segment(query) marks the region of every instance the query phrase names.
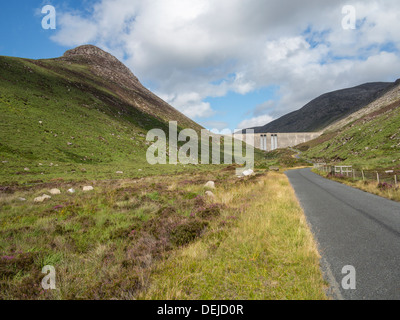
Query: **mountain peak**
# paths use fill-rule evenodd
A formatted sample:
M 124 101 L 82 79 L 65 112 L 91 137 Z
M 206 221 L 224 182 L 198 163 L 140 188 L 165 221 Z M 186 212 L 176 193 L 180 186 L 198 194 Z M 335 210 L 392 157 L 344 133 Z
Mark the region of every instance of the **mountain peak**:
M 103 50 L 93 45 L 83 45 L 70 50 L 69 50 L 64 53 L 64 57 L 83 56 L 94 56 L 107 58 L 111 60 L 116 59 L 115 57 Z
M 109 53 L 93 45 L 83 45 L 67 51 L 64 54 L 60 59 L 70 62 L 75 62 L 87 64 L 91 66 L 93 71 L 99 76 L 105 79 L 109 80 L 127 88 L 132 88 L 141 84 L 138 79 L 131 71 L 131 70 L 115 57 Z

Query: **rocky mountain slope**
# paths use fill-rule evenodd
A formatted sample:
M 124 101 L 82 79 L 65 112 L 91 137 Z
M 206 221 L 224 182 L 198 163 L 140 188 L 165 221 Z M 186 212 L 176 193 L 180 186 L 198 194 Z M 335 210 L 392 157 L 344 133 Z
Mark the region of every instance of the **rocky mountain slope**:
M 66 52 L 63 57 L 46 60 L 35 60 L 6 57 L 0 57 L 0 109 L 2 120 L 0 124 L 0 181 L 12 177 L 22 177 L 26 180 L 41 178 L 59 177 L 61 173 L 85 176 L 85 172 L 104 173 L 102 177 L 111 177 L 116 171 L 135 172 L 147 166 L 146 155 L 148 144 L 144 139 L 149 129 L 159 128 L 168 133 L 168 120 L 178 121 L 179 127 L 199 130 L 203 128 L 179 112 L 144 87 L 131 71 L 113 56 L 94 46 L 83 46 Z
M 384 94 L 395 85 L 392 83 L 368 83 L 352 88 L 340 90 L 324 94 L 310 102 L 301 109 L 286 115 L 264 126 L 253 128 L 256 133 L 304 132 L 321 131 L 331 124 L 336 122 L 361 109 Z
M 396 81 L 395 85 L 385 94 L 357 112 L 335 123 L 327 128 L 325 134 L 315 140 L 311 141 L 299 146 L 306 156 L 310 158 L 331 162 L 341 162 L 361 168 L 366 169 L 374 169 L 379 168 L 396 170 L 400 170 L 400 81 Z

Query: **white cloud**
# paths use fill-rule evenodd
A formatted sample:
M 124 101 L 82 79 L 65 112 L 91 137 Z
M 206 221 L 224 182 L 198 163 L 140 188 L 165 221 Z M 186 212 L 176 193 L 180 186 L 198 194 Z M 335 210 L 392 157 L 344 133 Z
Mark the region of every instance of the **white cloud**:
M 342 7 L 347 1 L 293 0 L 255 0 L 251 1 L 233 0 L 101 0 L 85 13 L 58 11 L 58 33 L 53 37 L 54 41 L 66 46 L 93 43 L 112 53 L 124 61 L 143 82 L 150 81 L 156 93 L 191 118 L 198 119 L 210 117 L 216 114 L 211 105 L 204 100 L 208 97 L 223 97 L 230 91 L 242 94 L 273 85 L 279 87 L 278 97 L 262 115 L 260 108 L 249 114 L 250 119 L 242 121 L 241 125 L 264 125 L 273 118 L 299 108 L 322 93 L 371 81 L 394 80 L 400 76 L 400 59 L 398 51 L 400 47 L 400 8 L 397 0 L 366 0 L 353 2 L 357 12 L 358 30 L 342 30 Z
M 253 127 L 258 127 L 263 126 L 275 120 L 274 118 L 268 115 L 263 115 L 261 116 L 255 117 L 251 119 L 244 120 L 238 125 L 238 129 L 245 129 Z

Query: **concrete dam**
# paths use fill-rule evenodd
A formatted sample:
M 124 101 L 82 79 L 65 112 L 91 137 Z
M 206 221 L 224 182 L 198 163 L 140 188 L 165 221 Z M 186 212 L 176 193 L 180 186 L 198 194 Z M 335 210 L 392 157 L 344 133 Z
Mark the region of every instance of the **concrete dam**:
M 282 148 L 293 147 L 299 144 L 304 143 L 317 138 L 322 135 L 323 132 L 308 132 L 306 133 L 270 133 L 248 134 L 235 134 L 235 138 L 246 142 L 246 137 L 251 139 L 249 143 L 256 148 L 266 151 L 271 151 Z

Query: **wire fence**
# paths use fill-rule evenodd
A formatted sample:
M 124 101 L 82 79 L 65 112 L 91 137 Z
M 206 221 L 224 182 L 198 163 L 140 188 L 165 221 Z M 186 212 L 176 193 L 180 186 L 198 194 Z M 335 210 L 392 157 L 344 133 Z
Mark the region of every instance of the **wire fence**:
M 321 171 L 340 178 L 347 178 L 356 181 L 374 181 L 380 184 L 386 184 L 397 188 L 400 184 L 400 170 L 388 170 L 384 171 L 370 170 L 364 170 L 354 169 L 353 166 L 338 166 L 328 165 L 324 163 L 317 163 L 319 164 L 314 164 L 314 168 Z

